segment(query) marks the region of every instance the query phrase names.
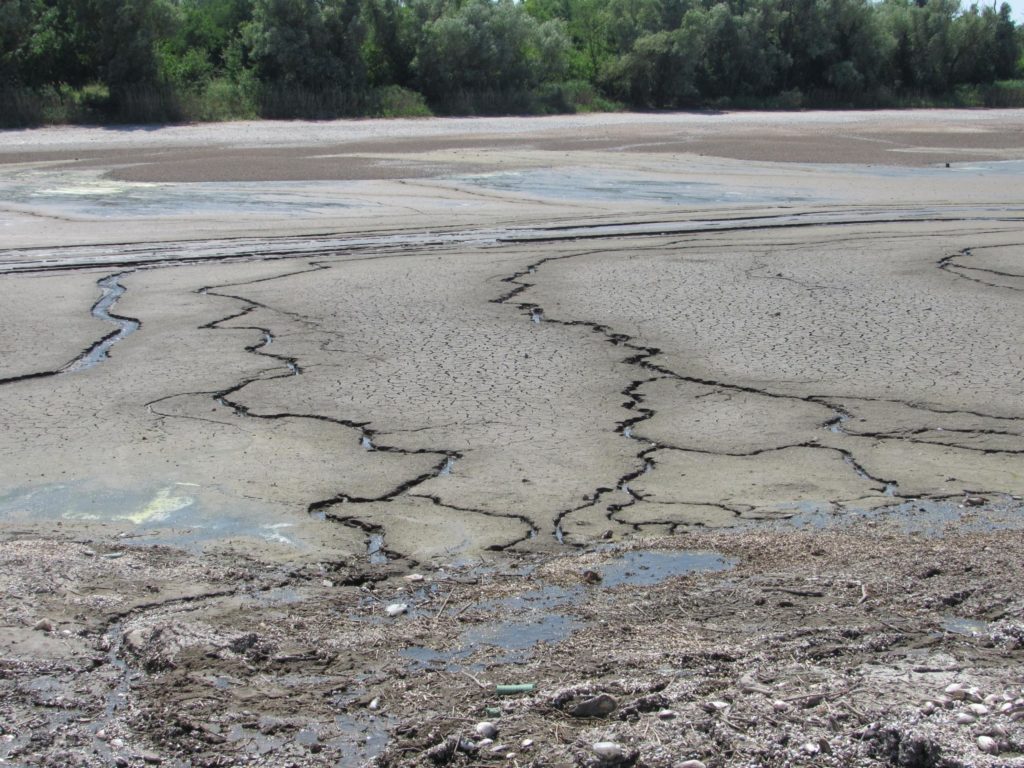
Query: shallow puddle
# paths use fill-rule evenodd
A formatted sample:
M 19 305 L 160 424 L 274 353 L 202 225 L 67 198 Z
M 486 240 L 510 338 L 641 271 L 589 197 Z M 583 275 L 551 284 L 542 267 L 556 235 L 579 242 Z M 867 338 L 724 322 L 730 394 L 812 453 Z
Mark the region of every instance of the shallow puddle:
M 602 584 L 608 588 L 623 585 L 649 585 L 659 583 L 670 577 L 698 572 L 713 572 L 726 570 L 734 566 L 734 561 L 713 552 L 673 551 L 669 550 L 639 550 L 626 553 L 598 568 L 603 578 Z
M 724 184 L 702 181 L 682 181 L 620 172 L 573 168 L 546 168 L 455 176 L 453 181 L 483 188 L 562 200 L 641 201 L 669 204 L 772 204 L 824 200 L 820 195 L 804 190 Z
M 284 511 L 250 501 L 244 509 L 225 509 L 218 504 L 204 504 L 204 489 L 192 483 L 173 483 L 160 487 L 145 489 L 118 489 L 77 482 L 13 490 L 0 497 L 0 521 L 30 523 L 53 521 L 76 521 L 101 524 L 115 524 L 128 528 L 122 535 L 126 544 L 159 544 L 195 550 L 215 541 L 239 538 L 252 538 L 300 548 L 300 542 L 288 535 L 293 523 L 281 521 Z
M 952 616 L 943 617 L 940 625 L 944 631 L 952 633 L 971 636 L 980 635 L 988 635 L 990 630 L 988 622 Z
M 490 655 L 483 661 L 467 666 L 474 671 L 489 665 L 517 663 L 527 659 L 539 644 L 560 642 L 585 623 L 571 615 L 569 607 L 586 601 L 586 590 L 631 585 L 653 585 L 676 575 L 727 570 L 733 566 L 733 561 L 713 552 L 658 550 L 639 550 L 618 554 L 595 567 L 602 575 L 602 582 L 594 587 L 565 587 L 554 585 L 542 586 L 512 597 L 482 602 L 473 607 L 496 619 L 475 625 L 460 634 L 456 645 L 452 649 L 440 650 L 423 646 L 412 646 L 400 651 L 399 655 L 411 661 L 413 669 L 443 668 L 452 672 L 464 667 L 466 660 L 479 650 L 489 648 L 502 652 L 498 656 Z
M 992 494 L 983 507 L 964 507 L 962 497 L 936 500 L 926 499 L 911 499 L 875 509 L 842 509 L 832 505 L 823 506 L 815 505 L 796 509 L 797 513 L 787 520 L 779 520 L 776 524 L 783 527 L 839 528 L 861 524 L 867 521 L 897 525 L 901 533 L 931 536 L 943 536 L 951 524 L 964 532 L 986 532 L 1024 529 L 1024 503 L 1009 496 Z
M 99 178 L 92 174 L 69 172 L 31 172 L 0 181 L 0 194 L 7 204 L 58 211 L 64 214 L 93 218 L 162 218 L 201 214 L 295 214 L 312 215 L 371 205 L 352 196 L 352 183 L 320 182 L 292 182 L 254 183 L 246 182 L 156 183 L 128 182 Z

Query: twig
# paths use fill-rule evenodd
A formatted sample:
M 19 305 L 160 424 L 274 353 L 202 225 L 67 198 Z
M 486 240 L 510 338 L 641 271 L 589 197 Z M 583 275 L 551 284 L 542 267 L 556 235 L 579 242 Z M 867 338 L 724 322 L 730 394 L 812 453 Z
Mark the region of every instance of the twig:
M 464 675 L 468 677 L 474 682 L 482 689 L 488 689 L 490 686 L 483 683 L 480 680 L 470 673 L 464 670 L 460 670 Z

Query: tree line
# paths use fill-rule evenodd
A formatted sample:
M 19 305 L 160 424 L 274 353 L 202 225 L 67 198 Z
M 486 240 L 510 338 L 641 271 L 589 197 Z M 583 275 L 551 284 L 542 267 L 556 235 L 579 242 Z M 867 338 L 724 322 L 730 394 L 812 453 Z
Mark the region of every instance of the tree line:
M 494 114 L 630 108 L 893 106 L 949 103 L 1024 106 L 1022 46 L 1024 30 L 1014 23 L 1009 5 L 962 8 L 956 0 L 383 0 L 0 0 L 0 126 L 48 121 L 216 119 L 259 116 L 324 118 L 349 115 Z

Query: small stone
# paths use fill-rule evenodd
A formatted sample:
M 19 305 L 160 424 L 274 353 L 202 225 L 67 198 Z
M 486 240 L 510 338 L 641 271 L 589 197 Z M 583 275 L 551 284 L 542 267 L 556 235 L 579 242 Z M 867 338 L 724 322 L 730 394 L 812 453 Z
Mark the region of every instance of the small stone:
M 999 711 L 1004 714 L 1011 712 L 1014 708 L 1014 704 L 1011 702 L 1003 702 L 999 707 Z
M 322 586 L 329 588 L 333 587 L 334 585 L 333 581 L 329 579 L 322 579 L 321 582 Z
M 960 712 L 955 718 L 957 723 L 963 725 L 967 725 L 975 723 L 977 719 L 974 715 L 966 712 Z
M 54 625 L 52 621 L 47 618 L 43 618 L 36 622 L 32 629 L 45 632 L 52 632 L 54 629 Z
M 944 689 L 944 693 L 953 700 L 963 700 L 967 694 L 967 688 L 959 683 L 952 683 Z
M 494 740 L 491 738 L 484 738 L 477 741 L 477 746 L 480 748 L 488 747 L 494 743 Z
M 410 582 L 420 582 L 424 580 L 424 575 L 417 573 L 412 573 L 414 574 L 409 574 L 403 577 L 406 580 Z
M 699 760 L 693 759 L 691 760 L 687 760 L 681 763 L 675 765 L 674 768 L 706 768 L 706 764 Z
M 965 694 L 965 698 L 969 701 L 976 702 L 981 702 L 983 698 L 980 689 L 976 687 L 971 687 L 966 690 Z
M 530 749 L 535 743 L 533 739 L 526 738 L 522 740 L 520 744 L 521 749 L 526 750 Z
M 380 697 L 374 697 L 367 706 L 371 710 L 378 710 L 381 704 Z
M 115 749 L 120 749 L 124 747 L 125 743 L 122 739 L 118 737 L 114 737 L 109 741 L 110 746 Z
M 583 582 L 587 584 L 596 584 L 602 582 L 602 577 L 600 573 L 595 570 L 589 569 L 581 571 L 580 577 Z
M 141 759 L 144 763 L 156 765 L 163 763 L 163 758 L 156 754 L 151 752 L 141 752 L 136 755 L 136 759 Z
M 973 703 L 968 706 L 968 710 L 972 713 L 977 716 L 983 716 L 988 715 L 990 711 L 988 707 L 983 704 L 977 703 Z
M 706 702 L 703 706 L 703 708 L 706 712 L 711 713 L 723 712 L 729 709 L 730 706 L 727 702 L 718 700 Z
M 784 712 L 789 710 L 793 707 L 787 702 L 782 700 L 776 700 L 772 702 L 773 710 L 777 712 Z
M 611 762 L 625 759 L 628 754 L 626 749 L 618 743 L 607 741 L 593 743 L 592 748 L 593 752 L 603 761 Z
M 483 721 L 476 724 L 475 731 L 479 736 L 492 739 L 496 737 L 498 733 L 498 728 L 494 723 L 487 721 Z
M 570 713 L 573 717 L 582 718 L 594 718 L 605 717 L 616 709 L 618 705 L 616 699 L 608 694 L 603 693 L 595 697 L 586 700 L 578 704 L 572 709 Z
M 677 714 L 674 710 L 668 709 L 661 709 L 657 714 L 658 718 L 662 720 L 671 720 L 675 718 Z
M 106 741 L 108 739 L 108 735 L 104 729 L 100 729 L 95 734 L 96 738 L 102 741 Z
M 999 746 L 995 739 L 989 736 L 979 736 L 977 739 L 978 748 L 983 752 L 990 754 L 998 754 L 999 750 Z
M 1018 722 L 1024 719 L 1024 710 L 1020 710 L 1012 713 L 1010 717 L 1011 722 Z
M 969 496 L 971 495 L 965 497 L 964 502 L 965 506 L 975 507 L 984 505 L 987 501 L 986 497 L 978 496 Z
M 927 715 L 931 715 L 936 711 L 937 707 L 934 701 L 927 701 L 921 708 L 922 714 Z
M 408 605 L 404 603 L 394 603 L 388 605 L 385 610 L 386 614 L 390 617 L 396 617 L 408 612 Z
M 802 745 L 802 751 L 809 755 L 817 755 L 821 751 L 819 743 L 813 742 L 808 742 Z

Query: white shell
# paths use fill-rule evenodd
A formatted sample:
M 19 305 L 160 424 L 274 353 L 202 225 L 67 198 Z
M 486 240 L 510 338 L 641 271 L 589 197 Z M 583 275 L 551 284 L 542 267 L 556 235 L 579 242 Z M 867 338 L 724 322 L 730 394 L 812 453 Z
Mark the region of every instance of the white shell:
M 520 747 L 525 750 L 530 748 L 534 745 L 534 740 L 527 738 L 520 743 Z
M 389 617 L 395 617 L 405 613 L 408 611 L 408 605 L 404 603 L 394 603 L 387 606 L 385 610 Z
M 967 688 L 959 683 L 952 683 L 944 689 L 944 693 L 952 699 L 957 700 L 963 700 L 967 694 Z
M 606 741 L 593 743 L 592 748 L 593 752 L 599 757 L 606 760 L 623 759 L 626 755 L 626 750 L 620 745 L 614 742 Z
M 496 737 L 498 733 L 498 728 L 494 723 L 487 721 L 481 721 L 475 726 L 475 730 L 478 735 L 483 737 L 492 739 Z
M 977 740 L 978 748 L 982 751 L 991 754 L 995 754 L 999 751 L 997 742 L 992 738 L 988 736 L 980 736 Z

